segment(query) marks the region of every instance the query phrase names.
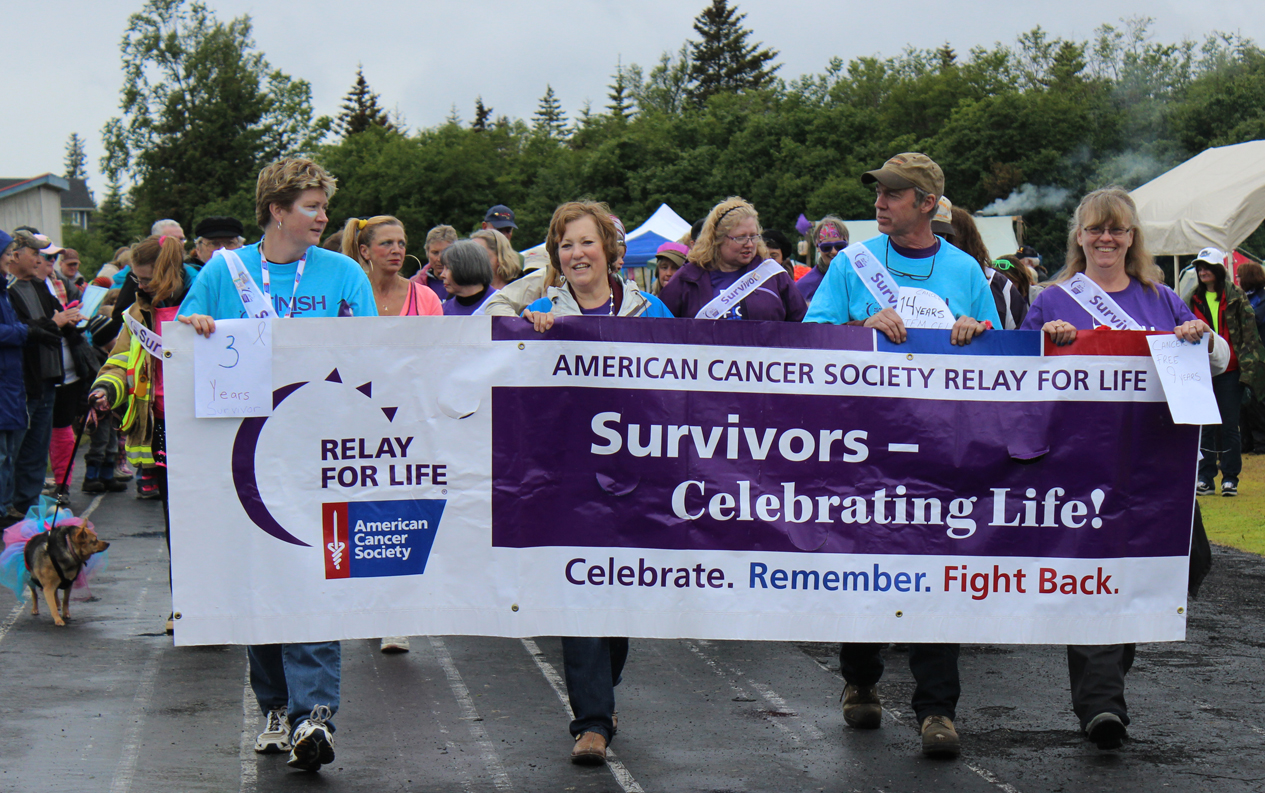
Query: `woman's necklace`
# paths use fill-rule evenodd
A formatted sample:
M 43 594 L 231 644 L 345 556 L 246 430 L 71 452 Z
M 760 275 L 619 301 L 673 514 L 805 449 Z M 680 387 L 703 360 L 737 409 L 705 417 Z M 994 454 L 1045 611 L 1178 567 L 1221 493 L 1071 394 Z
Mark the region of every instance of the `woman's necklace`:
M 915 281 L 925 281 L 929 279 L 934 272 L 935 262 L 940 246 L 937 240 L 936 248 L 931 259 L 930 271 L 924 275 L 914 274 L 900 271 L 890 267 L 888 263 L 888 254 L 890 253 L 891 243 L 889 238 L 886 242 L 884 265 L 890 272 L 903 276 Z
M 382 297 L 379 302 L 379 315 L 387 315 L 390 302 L 392 298 L 392 293 L 397 290 L 400 283 L 403 279 L 397 275 L 392 282 L 388 285 L 386 293 Z M 406 285 L 409 283 L 404 281 Z

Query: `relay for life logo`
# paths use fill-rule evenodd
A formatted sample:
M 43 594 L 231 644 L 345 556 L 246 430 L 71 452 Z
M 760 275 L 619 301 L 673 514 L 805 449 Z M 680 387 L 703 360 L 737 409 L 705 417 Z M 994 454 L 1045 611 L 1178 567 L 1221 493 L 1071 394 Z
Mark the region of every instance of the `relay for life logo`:
M 340 502 L 322 504 L 323 547 L 326 579 L 418 575 L 424 573 L 446 502 L 441 499 Z

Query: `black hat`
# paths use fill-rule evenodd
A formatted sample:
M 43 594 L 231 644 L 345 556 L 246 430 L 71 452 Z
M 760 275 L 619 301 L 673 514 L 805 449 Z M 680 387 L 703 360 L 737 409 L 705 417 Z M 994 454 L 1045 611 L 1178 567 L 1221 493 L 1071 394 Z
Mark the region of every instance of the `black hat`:
M 1019 258 L 1032 258 L 1041 259 L 1040 255 L 1033 247 L 1023 244 L 1015 254 Z
M 244 237 L 244 227 L 241 221 L 229 216 L 210 216 L 201 220 L 195 227 L 195 237 L 202 238 L 225 238 Z
M 495 205 L 489 209 L 485 215 L 484 222 L 488 223 L 495 229 L 499 230 L 507 228 L 512 228 L 517 229 L 514 212 L 508 207 L 504 205 Z

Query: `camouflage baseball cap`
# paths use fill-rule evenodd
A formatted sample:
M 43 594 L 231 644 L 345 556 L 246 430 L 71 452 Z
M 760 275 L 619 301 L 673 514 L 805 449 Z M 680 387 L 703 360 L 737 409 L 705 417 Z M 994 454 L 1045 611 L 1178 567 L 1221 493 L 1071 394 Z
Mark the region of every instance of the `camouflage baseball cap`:
M 26 247 L 37 251 L 41 251 L 51 246 L 52 244 L 48 237 L 41 234 L 35 234 L 25 229 L 17 229 L 13 235 L 14 241 L 18 247 Z
M 864 173 L 861 178 L 862 183 L 867 185 L 877 182 L 891 189 L 899 190 L 916 187 L 939 198 L 944 194 L 944 176 L 940 167 L 925 154 L 908 152 L 896 155 L 888 160 L 881 168 Z

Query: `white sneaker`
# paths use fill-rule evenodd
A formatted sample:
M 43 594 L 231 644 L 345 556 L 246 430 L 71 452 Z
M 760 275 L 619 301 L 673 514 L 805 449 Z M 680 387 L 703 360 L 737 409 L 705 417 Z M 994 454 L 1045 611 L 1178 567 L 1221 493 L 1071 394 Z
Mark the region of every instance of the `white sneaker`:
M 255 744 L 255 749 L 257 753 L 269 754 L 285 752 L 291 750 L 290 739 L 290 726 L 285 708 L 277 708 L 270 711 L 267 715 L 265 730 L 258 735 Z
M 291 740 L 292 744 L 287 764 L 292 767 L 308 771 L 318 771 L 321 765 L 333 762 L 335 756 L 331 732 L 325 722 L 333 716 L 331 711 L 326 705 L 316 705 L 309 718 L 300 723 L 294 732 Z
M 404 653 L 409 652 L 410 646 L 408 638 L 403 636 L 393 636 L 391 637 L 382 637 L 380 645 L 380 651 L 387 654 L 396 653 Z

